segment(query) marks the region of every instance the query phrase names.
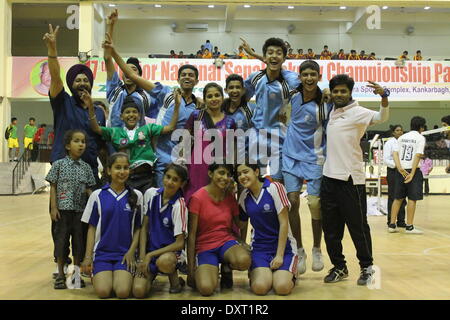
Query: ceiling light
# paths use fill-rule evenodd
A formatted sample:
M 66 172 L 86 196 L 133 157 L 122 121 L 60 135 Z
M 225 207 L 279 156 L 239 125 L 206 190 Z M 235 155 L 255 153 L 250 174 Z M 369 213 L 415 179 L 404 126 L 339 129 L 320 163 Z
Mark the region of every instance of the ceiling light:
M 250 8 L 252 6 L 248 5 L 244 5 L 244 8 Z
M 424 10 L 428 10 L 432 7 L 429 6 L 426 6 L 425 5 Z
M 383 6 L 382 9 L 385 10 L 389 8 L 388 6 Z
M 341 11 L 342 10 L 344 10 L 348 7 L 344 6 L 340 6 Z
M 294 9 L 294 6 L 288 6 L 288 9 Z
M 154 4 L 155 8 L 160 8 L 163 6 L 159 4 L 155 4 L 155 6 Z
M 109 7 L 116 7 L 116 4 L 109 4 Z
M 212 5 L 208 5 L 208 8 L 214 8 L 216 6 Z

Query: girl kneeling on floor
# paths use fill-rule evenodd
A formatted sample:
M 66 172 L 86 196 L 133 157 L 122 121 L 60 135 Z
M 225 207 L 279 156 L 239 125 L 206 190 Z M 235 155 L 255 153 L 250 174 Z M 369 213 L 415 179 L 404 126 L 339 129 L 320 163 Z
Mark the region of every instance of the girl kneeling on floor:
M 239 203 L 242 209 L 240 219 L 246 223 L 240 225 L 245 229 L 249 217 L 253 229 L 251 257 L 252 261 L 250 279 L 251 290 L 258 295 L 265 295 L 273 288 L 277 295 L 286 295 L 290 294 L 295 285 L 297 263 L 298 259 L 296 242 L 292 235 L 288 221 L 288 212 L 290 205 L 284 186 L 277 182 L 271 182 L 267 179 L 263 180 L 259 179 L 259 165 L 241 164 L 237 166 L 237 180 L 245 189 L 240 196 Z
M 188 256 L 188 285 L 195 287 L 204 296 L 212 295 L 218 283 L 218 271 L 219 263 L 228 264 L 231 269 L 242 271 L 247 270 L 251 265 L 250 255 L 246 249 L 238 243 L 237 238 L 233 233 L 232 228 L 233 220 L 237 225 L 239 213 L 238 205 L 231 187 L 233 169 L 231 165 L 212 163 L 208 168 L 209 184 L 193 194 L 189 203 L 189 215 Z
M 113 292 L 119 298 L 128 298 L 131 291 L 133 278 L 136 268 L 135 254 L 138 246 L 141 223 L 142 193 L 128 186 L 127 181 L 130 171 L 130 163 L 127 153 L 115 153 L 109 157 L 107 165 L 107 172 L 112 182 L 92 193 L 83 214 L 82 221 L 89 224 L 85 257 L 82 265 L 86 272 L 93 266 L 93 284 L 96 294 L 101 298 L 110 298 Z
M 185 245 L 185 239 L 187 231 L 187 210 L 183 196 L 181 191 L 186 182 L 188 175 L 187 169 L 184 165 L 172 163 L 165 168 L 163 179 L 163 188 L 151 188 L 147 190 L 144 196 L 144 216 L 140 240 L 140 262 L 138 266 L 138 272 L 134 280 L 133 289 L 133 295 L 137 298 L 143 298 L 149 293 L 152 282 L 159 273 L 163 273 L 168 275 L 170 284 L 170 293 L 180 293 L 185 283 L 183 279 L 178 277 L 177 268 L 180 262 L 179 259 L 181 252 Z

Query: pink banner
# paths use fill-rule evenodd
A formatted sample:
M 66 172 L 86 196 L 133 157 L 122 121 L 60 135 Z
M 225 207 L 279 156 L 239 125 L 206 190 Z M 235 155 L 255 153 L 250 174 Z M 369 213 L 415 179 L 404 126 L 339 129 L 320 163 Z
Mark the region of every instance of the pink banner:
M 374 81 L 391 90 L 390 100 L 397 101 L 437 101 L 450 100 L 450 62 L 446 61 L 407 61 L 403 67 L 396 66 L 395 61 L 356 61 L 334 60 L 319 60 L 322 74 L 322 81 L 318 84 L 322 88 L 327 87 L 330 79 L 337 74 L 342 73 L 349 74 L 356 81 L 353 93 L 353 97 L 360 100 L 377 100 L 371 89 L 366 86 L 368 81 Z M 170 86 L 177 86 L 177 75 L 179 67 L 188 63 L 196 66 L 199 71 L 199 83 L 194 92 L 196 95 L 200 95 L 204 86 L 209 82 L 216 82 L 224 86 L 226 77 L 230 74 L 235 73 L 240 74 L 244 79 L 254 72 L 265 68 L 265 64 L 257 60 L 244 59 L 240 60 L 225 60 L 222 67 L 216 67 L 214 60 L 204 59 L 156 59 L 144 58 L 140 60 L 144 78 L 156 82 L 158 81 Z M 41 98 L 46 97 L 50 83 L 50 77 L 46 57 L 13 57 L 12 73 L 13 77 L 11 98 Z M 106 97 L 106 73 L 105 64 L 102 58 L 94 58 L 87 62 L 94 74 L 95 79 L 93 91 L 93 97 L 97 99 Z M 79 63 L 76 57 L 58 58 L 61 68 L 61 76 L 65 84 L 65 72 L 74 64 Z M 289 70 L 296 71 L 303 60 L 287 60 L 283 67 Z

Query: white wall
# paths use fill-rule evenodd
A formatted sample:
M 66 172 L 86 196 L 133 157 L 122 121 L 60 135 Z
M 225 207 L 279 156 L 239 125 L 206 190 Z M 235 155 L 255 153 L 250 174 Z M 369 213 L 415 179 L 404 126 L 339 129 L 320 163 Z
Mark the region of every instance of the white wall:
M 405 30 L 410 23 L 398 23 L 390 22 L 382 23 L 382 30 L 368 30 L 363 23 L 353 29 L 351 35 L 345 32 L 346 22 L 307 22 L 271 21 L 267 23 L 259 21 L 234 21 L 230 33 L 223 32 L 223 23 L 218 21 L 204 21 L 210 25 L 208 31 L 202 32 L 191 32 L 184 29 L 185 24 L 191 22 L 186 20 L 175 21 L 178 25 L 177 32 L 173 32 L 170 26 L 174 20 L 120 20 L 117 27 L 115 38 L 118 50 L 125 56 L 147 57 L 149 53 L 168 54 L 171 49 L 178 51 L 182 49 L 185 53 L 195 53 L 208 38 L 213 45 L 218 45 L 221 51 L 231 53 L 240 45 L 239 37 L 244 37 L 259 53 L 265 40 L 273 36 L 282 38 L 290 42 L 294 48 L 312 48 L 318 54 L 326 43 L 333 51 L 344 47 L 346 52 L 351 49 L 360 50 L 364 49 L 368 52 L 375 51 L 379 57 L 395 57 L 399 56 L 403 50 L 408 50 L 411 56 L 418 49 L 422 49 L 422 54 L 427 58 L 439 59 L 450 58 L 450 47 L 448 43 L 450 36 L 450 23 L 422 23 L 416 24 L 414 34 L 409 36 L 405 35 Z M 288 34 L 287 27 L 290 23 L 296 27 L 292 34 Z

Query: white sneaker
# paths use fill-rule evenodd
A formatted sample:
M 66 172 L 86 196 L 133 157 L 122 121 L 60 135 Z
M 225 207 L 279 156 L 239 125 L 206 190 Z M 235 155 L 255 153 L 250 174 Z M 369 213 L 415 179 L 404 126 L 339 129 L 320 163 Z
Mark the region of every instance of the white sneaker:
M 298 256 L 299 260 L 298 261 L 297 268 L 298 274 L 302 274 L 306 272 L 306 258 L 307 256 L 305 251 L 304 248 L 299 248 L 298 251 Z
M 322 254 L 320 248 L 317 248 L 313 247 L 312 251 L 313 261 L 312 265 L 312 269 L 314 272 L 318 272 L 322 270 L 324 267 L 323 259 L 322 258 Z
M 405 230 L 405 233 L 408 234 L 423 234 L 423 231 L 420 230 L 415 228 L 413 225 L 411 230 L 408 230 L 408 226 L 409 227 L 408 225 Z

